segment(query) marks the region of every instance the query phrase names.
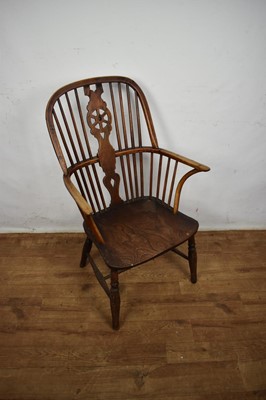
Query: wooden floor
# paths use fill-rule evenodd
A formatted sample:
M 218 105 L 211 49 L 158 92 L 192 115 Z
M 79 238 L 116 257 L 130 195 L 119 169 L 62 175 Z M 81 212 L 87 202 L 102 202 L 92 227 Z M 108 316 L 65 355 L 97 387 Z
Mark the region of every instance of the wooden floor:
M 166 400 L 233 400 L 266 399 L 266 232 L 257 231 L 251 232 L 240 231 L 236 232 L 207 232 L 198 234 L 199 281 L 195 286 L 190 283 L 186 262 L 171 252 L 157 260 L 120 275 L 122 304 L 120 331 L 111 331 L 108 299 L 97 282 L 89 265 L 84 270 L 78 267 L 84 234 L 31 234 L 0 235 L 0 263 L 1 267 L 0 306 L 1 317 L 0 338 L 0 399 L 16 400 L 94 399 L 113 400 L 139 399 Z

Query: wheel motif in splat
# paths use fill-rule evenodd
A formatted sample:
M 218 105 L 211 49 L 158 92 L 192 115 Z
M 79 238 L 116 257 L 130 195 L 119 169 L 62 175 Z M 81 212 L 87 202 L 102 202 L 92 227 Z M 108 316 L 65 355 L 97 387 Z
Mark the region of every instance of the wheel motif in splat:
M 92 132 L 96 137 L 100 134 L 102 135 L 103 133 L 108 134 L 110 133 L 110 123 L 111 119 L 109 110 L 108 109 L 98 108 L 100 109 L 95 109 L 88 117 L 88 124 Z

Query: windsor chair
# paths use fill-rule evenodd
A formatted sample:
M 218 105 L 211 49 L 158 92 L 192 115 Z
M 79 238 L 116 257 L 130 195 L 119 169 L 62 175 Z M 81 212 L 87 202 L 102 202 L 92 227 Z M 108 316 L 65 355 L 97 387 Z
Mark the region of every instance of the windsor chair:
M 63 173 L 63 177 L 66 187 L 75 201 L 83 217 L 86 236 L 81 258 L 80 267 L 84 267 L 90 262 L 97 279 L 110 300 L 113 329 L 119 329 L 120 296 L 119 291 L 119 273 L 144 263 L 168 251 L 173 251 L 188 260 L 191 282 L 197 283 L 197 259 L 195 243 L 195 235 L 198 229 L 198 222 L 179 211 L 179 200 L 183 185 L 190 176 L 201 171 L 209 171 L 208 167 L 169 151 L 159 148 L 148 104 L 143 91 L 134 81 L 128 78 L 108 76 L 87 79 L 69 84 L 56 91 L 49 101 L 46 110 L 46 121 L 51 140 Z M 90 253 L 93 242 L 96 245 L 105 263 L 111 272 L 105 277 L 96 264 Z M 181 252 L 177 246 L 188 241 L 188 253 Z M 106 283 L 110 278 L 110 286 Z

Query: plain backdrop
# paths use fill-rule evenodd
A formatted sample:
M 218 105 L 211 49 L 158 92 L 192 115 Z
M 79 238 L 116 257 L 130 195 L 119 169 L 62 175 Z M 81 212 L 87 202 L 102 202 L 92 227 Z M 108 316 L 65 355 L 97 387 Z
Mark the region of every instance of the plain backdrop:
M 149 101 L 160 145 L 210 166 L 211 172 L 198 174 L 188 180 L 184 188 L 180 210 L 199 220 L 201 229 L 266 229 L 266 0 L 102 0 L 97 2 L 90 0 L 0 0 L 0 37 L 1 59 L 0 92 L 0 192 L 0 219 L 2 232 L 29 232 L 78 231 L 82 229 L 81 218 L 76 206 L 63 185 L 62 173 L 52 148 L 45 123 L 44 113 L 48 99 L 57 88 L 75 80 L 101 75 L 122 75 L 131 77 L 141 85 Z

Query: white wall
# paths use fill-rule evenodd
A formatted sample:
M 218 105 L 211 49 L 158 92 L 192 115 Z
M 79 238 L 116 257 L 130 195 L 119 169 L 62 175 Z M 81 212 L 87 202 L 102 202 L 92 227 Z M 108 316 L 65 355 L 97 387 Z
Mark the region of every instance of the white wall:
M 202 229 L 266 228 L 266 167 L 265 163 L 266 145 L 266 0 L 102 0 L 97 2 L 93 0 L 0 0 L 0 46 L 1 50 L 0 103 L 1 110 L 0 127 L 1 140 L 0 155 L 0 213 L 1 231 L 68 231 L 81 230 L 81 220 L 78 210 L 63 185 L 61 171 L 52 149 L 44 121 L 44 111 L 49 97 L 59 87 L 72 81 L 93 76 L 118 74 L 129 76 L 141 84 L 149 100 L 160 145 L 212 166 L 212 172 L 191 177 L 184 190 L 180 209 L 199 219 Z

